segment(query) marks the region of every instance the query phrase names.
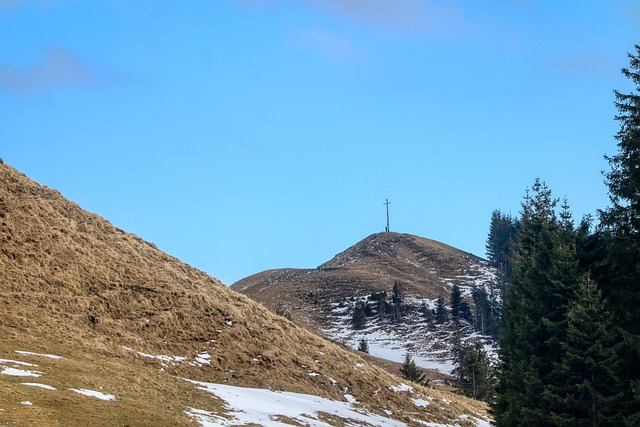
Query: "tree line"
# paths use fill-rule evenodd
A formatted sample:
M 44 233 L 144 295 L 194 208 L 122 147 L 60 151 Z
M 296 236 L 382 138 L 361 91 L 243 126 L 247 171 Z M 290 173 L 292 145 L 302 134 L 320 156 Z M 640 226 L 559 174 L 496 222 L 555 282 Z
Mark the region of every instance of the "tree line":
M 616 136 L 618 153 L 607 157 L 611 170 L 604 174 L 611 205 L 599 211 L 597 220 L 588 215 L 577 224 L 573 220 L 568 202 L 556 199 L 543 181 L 537 179 L 521 204 L 520 217 L 516 219 L 496 211 L 492 216 L 487 246 L 488 256 L 497 264 L 504 281 L 504 310 L 497 389 L 491 403 L 496 426 L 640 426 L 640 46 L 635 46 L 635 54 L 629 54 L 630 66 L 621 71 L 635 86 L 631 93 L 615 92 L 619 131 Z

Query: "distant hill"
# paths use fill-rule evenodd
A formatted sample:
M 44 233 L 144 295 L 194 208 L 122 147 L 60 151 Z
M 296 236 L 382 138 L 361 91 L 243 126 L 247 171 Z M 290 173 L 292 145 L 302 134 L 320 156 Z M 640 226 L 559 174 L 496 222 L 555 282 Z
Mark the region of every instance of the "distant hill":
M 246 425 L 268 416 L 238 409 L 248 402 L 238 401 L 238 395 L 267 402 L 278 402 L 278 390 L 305 394 L 313 396 L 286 395 L 288 399 L 326 407 L 317 409 L 305 406 L 295 413 L 270 403 L 264 410 L 277 411 L 267 417 L 284 425 L 300 425 L 311 416 L 330 425 L 344 425 L 349 417 L 358 417 L 360 425 L 422 425 L 426 422 L 453 425 L 485 425 L 486 407 L 480 403 L 438 390 L 403 386 L 402 381 L 356 355 L 313 334 L 221 284 L 218 280 L 160 251 L 156 246 L 117 228 L 99 216 L 87 212 L 55 191 L 40 185 L 4 163 L 0 168 L 0 423 L 32 426 L 213 425 Z M 312 396 L 330 399 L 340 408 L 329 414 L 327 403 Z M 232 387 L 253 387 L 243 391 Z
M 488 261 L 439 242 L 409 234 L 386 232 L 369 236 L 315 269 L 285 269 L 265 271 L 236 282 L 231 288 L 247 295 L 271 309 L 290 313 L 295 320 L 337 341 L 354 348 L 361 339 L 368 339 L 372 355 L 398 362 L 402 360 L 406 352 L 412 353 L 421 367 L 436 369 L 443 373 L 449 373 L 452 368 L 452 349 L 455 332 L 462 329 L 462 340 L 481 338 L 490 346 L 491 338 L 480 334 L 468 323 L 458 324 L 450 321 L 440 324 L 426 318 L 435 308 L 437 297 L 443 297 L 447 305 L 454 284 L 459 286 L 472 308 L 472 290 L 481 288 L 499 304 L 500 297 L 497 282 L 497 271 Z M 390 319 L 390 315 L 375 313 L 375 294 L 386 293 L 385 300 L 390 301 L 395 283 L 401 292 L 402 304 L 401 319 Z M 355 331 L 351 322 L 354 309 L 359 301 L 371 307 L 364 328 Z

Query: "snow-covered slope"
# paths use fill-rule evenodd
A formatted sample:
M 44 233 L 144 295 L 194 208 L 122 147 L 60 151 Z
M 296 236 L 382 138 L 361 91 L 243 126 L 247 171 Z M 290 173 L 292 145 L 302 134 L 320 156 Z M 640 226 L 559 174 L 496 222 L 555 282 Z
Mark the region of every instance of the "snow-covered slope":
M 195 408 L 190 408 L 186 413 L 195 419 L 204 427 L 230 427 L 256 424 L 266 427 L 289 427 L 293 425 L 302 425 L 312 427 L 329 427 L 335 425 L 336 421 L 347 426 L 404 427 L 408 424 L 388 417 L 393 413 L 387 408 L 384 414 L 377 414 L 361 407 L 353 396 L 345 393 L 346 403 L 311 395 L 249 388 L 242 388 L 212 383 L 191 381 L 200 388 L 223 400 L 227 407 L 227 413 L 223 416 Z M 419 425 L 434 427 L 459 426 L 461 422 L 479 427 L 489 427 L 490 423 L 487 417 L 479 418 L 463 415 L 451 424 L 445 424 L 417 419 L 411 420 Z M 434 401 L 433 397 L 416 392 L 411 386 L 402 383 L 392 388 L 394 392 L 409 394 L 416 408 L 429 406 Z M 446 399 L 440 402 L 447 405 Z

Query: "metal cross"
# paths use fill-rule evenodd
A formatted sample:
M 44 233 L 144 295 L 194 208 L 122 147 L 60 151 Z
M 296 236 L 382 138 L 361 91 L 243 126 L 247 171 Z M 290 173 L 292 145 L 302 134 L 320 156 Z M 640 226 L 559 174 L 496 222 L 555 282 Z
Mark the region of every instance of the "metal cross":
M 388 232 L 390 231 L 389 220 L 389 205 L 390 203 L 387 198 L 386 200 L 387 201 L 383 204 L 386 205 L 386 209 L 387 219 L 386 227 L 385 231 Z

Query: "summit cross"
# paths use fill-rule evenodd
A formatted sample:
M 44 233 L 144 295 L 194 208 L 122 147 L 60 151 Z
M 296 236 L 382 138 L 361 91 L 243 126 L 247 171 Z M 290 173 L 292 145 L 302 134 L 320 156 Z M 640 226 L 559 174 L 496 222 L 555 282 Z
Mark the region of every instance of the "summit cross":
M 388 199 L 387 198 L 384 204 L 385 206 L 386 204 L 386 215 L 387 219 L 385 231 L 388 232 L 390 231 L 389 218 L 389 205 L 390 203 Z

